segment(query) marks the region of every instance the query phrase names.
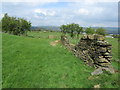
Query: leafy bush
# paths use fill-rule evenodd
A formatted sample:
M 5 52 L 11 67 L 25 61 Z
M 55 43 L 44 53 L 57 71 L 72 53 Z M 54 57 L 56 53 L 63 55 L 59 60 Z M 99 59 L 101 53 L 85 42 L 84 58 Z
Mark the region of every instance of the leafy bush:
M 102 35 L 106 35 L 106 29 L 105 29 L 101 27 L 102 28 L 97 28 L 96 30 L 96 34 Z
M 90 27 L 86 28 L 85 32 L 88 34 L 95 34 L 95 29 L 94 29 Z
M 22 34 L 26 35 L 27 31 L 29 31 L 31 27 L 31 23 L 25 20 L 25 19 L 13 17 L 8 16 L 7 12 L 2 19 L 1 22 L 2 20 L 2 31 L 6 33 L 14 34 L 15 35 L 24 35 Z

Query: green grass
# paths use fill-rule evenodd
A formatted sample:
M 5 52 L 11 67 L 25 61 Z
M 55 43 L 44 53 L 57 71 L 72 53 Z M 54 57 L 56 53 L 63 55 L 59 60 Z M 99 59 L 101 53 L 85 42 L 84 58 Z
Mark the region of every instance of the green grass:
M 118 38 L 106 38 L 107 41 L 111 44 L 112 44 L 112 57 L 113 55 L 112 62 L 113 60 L 112 64 L 114 67 L 118 69 L 118 65 L 117 61 L 119 60 L 118 49 Z
M 2 34 L 0 34 L 0 90 L 2 87 Z
M 70 52 L 61 45 L 53 46 L 50 45 L 50 42 L 57 40 L 61 39 L 60 38 L 61 33 L 57 32 L 29 32 L 28 35 L 30 36 L 34 36 L 35 38 L 26 37 L 22 36 L 18 36 L 6 34 L 3 34 L 3 52 L 2 60 L 3 58 L 2 65 L 2 72 L 3 78 L 2 76 L 3 82 L 3 88 L 93 88 L 94 86 L 95 85 L 100 84 L 100 87 L 105 88 L 117 88 L 118 86 L 118 73 L 114 74 L 104 73 L 100 75 L 95 76 L 91 76 L 90 73 L 95 70 L 94 69 L 84 64 L 85 63 L 81 60 L 77 58 Z M 116 54 L 113 54 L 114 59 L 118 59 L 117 54 L 116 56 L 117 50 L 116 44 L 113 44 L 114 49 L 116 49 L 112 51 Z M 54 35 L 57 37 L 49 40 L 48 35 Z M 115 43 L 117 42 L 115 38 L 115 40 L 111 41 L 111 39 L 106 39 L 112 43 L 115 41 Z M 117 62 L 113 61 L 113 65 L 117 68 Z M 74 38 L 76 41 L 72 41 L 74 43 L 78 42 L 77 41 L 79 39 Z M 88 78 L 90 78 L 91 77 L 90 81 Z

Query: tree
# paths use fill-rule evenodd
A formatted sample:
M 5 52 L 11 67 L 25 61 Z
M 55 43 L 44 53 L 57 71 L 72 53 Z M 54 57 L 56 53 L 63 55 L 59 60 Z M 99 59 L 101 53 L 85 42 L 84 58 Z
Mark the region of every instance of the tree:
M 77 30 L 75 30 L 77 33 L 77 37 L 79 38 L 80 33 L 84 32 L 83 31 L 83 27 L 82 27 L 78 25 L 77 26 L 75 29 Z
M 66 34 L 68 29 L 66 28 L 68 28 L 67 25 L 62 25 L 60 28 L 63 33 Z
M 21 35 L 25 34 L 26 36 L 27 31 L 29 31 L 31 27 L 31 23 L 25 20 L 25 19 L 13 17 L 8 16 L 7 12 L 2 19 L 1 22 L 2 20 L 2 30 L 3 32 L 12 34 L 17 35 Z
M 72 24 L 68 24 L 68 28 L 66 28 L 70 31 L 67 32 L 70 32 L 70 36 L 73 37 L 74 37 L 75 25 L 73 22 Z
M 78 37 L 79 35 L 83 30 L 83 28 L 78 25 L 80 24 L 71 23 L 73 24 L 62 25 L 60 28 L 61 30 L 64 34 L 69 33 L 71 37 L 74 37 L 75 36 L 74 32 L 75 34 L 76 32 Z
M 87 28 L 86 28 L 85 32 L 88 34 L 94 34 L 95 33 L 95 29 L 94 29 L 90 27 L 89 27 Z
M 2 31 L 6 33 L 7 32 L 8 32 L 10 24 L 10 18 L 7 14 L 7 12 L 2 19 L 1 21 L 2 23 Z
M 0 19 L 0 32 L 2 32 L 2 23 Z
M 105 29 L 101 27 L 102 28 L 97 28 L 96 30 L 96 34 L 103 35 L 105 36 L 106 34 L 106 29 Z
M 21 28 L 21 34 L 27 34 L 27 31 L 30 31 L 31 23 L 27 21 L 24 19 L 20 19 L 20 23 L 19 21 L 20 25 L 21 26 L 17 28 Z

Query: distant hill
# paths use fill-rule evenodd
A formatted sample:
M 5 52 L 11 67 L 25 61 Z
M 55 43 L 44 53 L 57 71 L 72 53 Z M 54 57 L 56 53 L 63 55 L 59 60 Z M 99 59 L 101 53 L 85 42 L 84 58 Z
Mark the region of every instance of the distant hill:
M 31 29 L 34 30 L 39 30 L 37 29 L 45 30 L 49 30 L 56 31 L 60 31 L 60 27 L 58 26 L 32 26 Z M 118 28 L 116 27 L 104 27 L 102 28 L 106 29 L 108 34 L 118 34 Z M 100 27 L 91 27 L 96 29 Z M 84 29 L 86 28 L 85 26 Z
M 46 30 L 59 31 L 60 31 L 60 27 L 58 26 L 32 26 L 31 29 L 34 30 L 39 30 L 37 29 Z
M 108 34 L 118 34 L 118 27 L 104 27 L 102 28 L 106 29 Z M 95 28 L 99 28 L 97 27 L 92 27 Z

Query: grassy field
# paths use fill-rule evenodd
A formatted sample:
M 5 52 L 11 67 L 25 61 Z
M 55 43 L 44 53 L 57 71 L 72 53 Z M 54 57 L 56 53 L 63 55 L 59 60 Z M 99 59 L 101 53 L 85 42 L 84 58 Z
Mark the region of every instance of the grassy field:
M 0 90 L 2 87 L 2 34 L 0 34 Z
M 92 88 L 95 86 L 93 85 L 98 85 L 102 88 L 118 88 L 118 73 L 112 74 L 107 73 L 107 72 L 100 75 L 93 76 L 92 77 L 90 73 L 94 71 L 94 68 L 92 68 L 84 64 L 85 63 L 81 60 L 77 58 L 60 44 L 59 44 L 55 46 L 51 46 L 50 43 L 56 40 L 59 40 L 60 38 L 61 33 L 59 32 L 28 32 L 28 37 L 22 36 L 18 36 L 6 34 L 3 34 L 3 39 L 2 46 L 3 44 L 2 51 L 3 55 L 2 56 L 2 75 L 3 82 L 2 87 L 5 88 Z M 110 42 L 113 46 L 112 53 L 113 51 L 113 60 L 112 64 L 117 70 L 118 68 L 118 63 L 117 65 L 118 55 L 118 46 L 117 39 L 113 38 L 106 38 L 106 40 Z M 75 38 L 70 40 L 72 41 L 71 42 L 75 43 L 79 40 Z M 48 38 L 49 34 L 55 36 L 55 38 Z

